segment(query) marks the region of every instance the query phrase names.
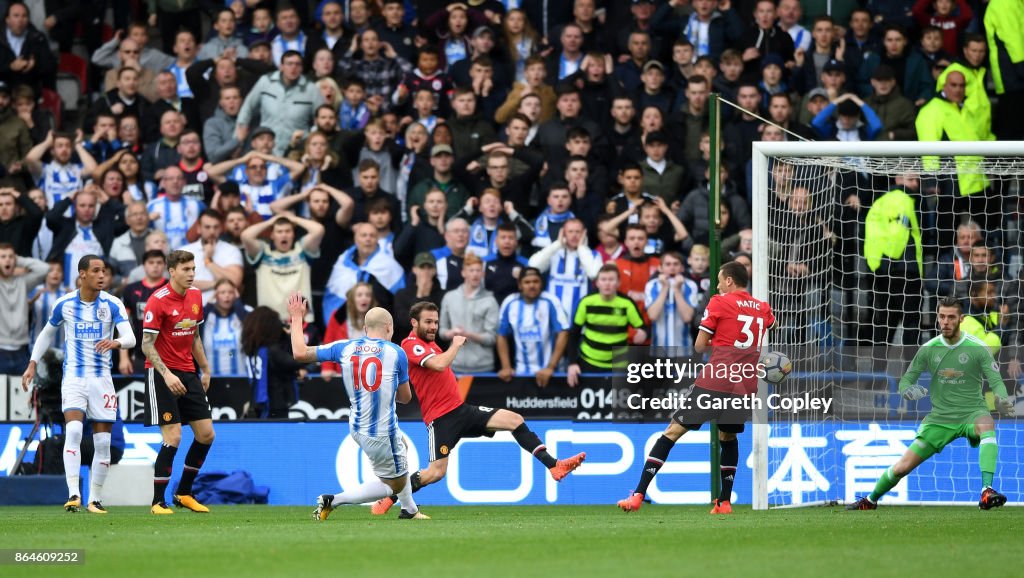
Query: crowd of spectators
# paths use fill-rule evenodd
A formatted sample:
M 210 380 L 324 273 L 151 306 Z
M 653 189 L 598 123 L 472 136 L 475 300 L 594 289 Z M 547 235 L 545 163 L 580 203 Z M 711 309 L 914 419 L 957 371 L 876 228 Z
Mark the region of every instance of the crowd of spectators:
M 194 252 L 207 313 L 204 342 L 216 374 L 245 373 L 241 327 L 252 308 L 267 307 L 286 320 L 285 295 L 298 289 L 314 300 L 305 333 L 312 342 L 361 335 L 363 314 L 374 305 L 390 309 L 404 338 L 409 306 L 430 299 L 441 307 L 439 338 L 467 337 L 456 371 L 549 376 L 572 365 L 601 369 L 571 344 L 588 342 L 580 302 L 589 294 L 626 295 L 644 323 L 625 311 L 630 342 L 687 348 L 714 285 L 708 266 L 708 98 L 713 91 L 740 106 L 723 109 L 723 242 L 727 257 L 751 266 L 751 143 L 760 140 L 1020 140 L 1024 133 L 1024 8 L 1015 0 L 834 0 L 828 3 L 809 0 L 466 0 L 393 0 L 113 2 L 113 35 L 104 43 L 95 38 L 106 2 L 6 2 L 0 46 L 0 198 L 0 369 L 16 373 L 53 297 L 75 287 L 77 258 L 92 253 L 106 256 L 114 272 L 110 290 L 123 297 L 135 318 L 164 276 L 162 255 L 180 247 Z M 877 281 L 875 292 L 955 291 L 984 315 L 1024 305 L 1000 263 L 1008 257 L 1002 212 L 1011 192 L 965 175 L 925 200 L 920 184 L 910 176 L 898 181 L 843 188 L 843 212 L 862 231 L 875 201 L 870 192 L 902 188 L 913 199 L 909 212 L 933 235 L 934 259 L 903 285 Z M 799 235 L 790 245 L 772 248 L 793 299 L 802 299 L 830 244 L 864 237 L 837 229 L 814 190 L 786 176 L 783 166 L 773 169 L 773 207 Z M 88 45 L 92 68 L 83 113 L 59 126 L 39 102 L 55 86 L 61 54 L 84 42 Z M 907 275 L 916 259 L 887 252 L 880 276 Z M 877 340 L 908 320 L 876 315 Z M 118 365 L 123 373 L 139 371 L 141 354 L 125 351 Z M 964 282 L 982 276 L 989 287 Z

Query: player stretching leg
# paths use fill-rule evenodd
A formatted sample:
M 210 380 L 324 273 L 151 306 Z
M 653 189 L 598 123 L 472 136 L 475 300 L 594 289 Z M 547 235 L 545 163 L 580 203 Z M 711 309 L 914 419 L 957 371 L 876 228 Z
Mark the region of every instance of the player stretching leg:
M 919 349 L 908 371 L 899 382 L 899 390 L 906 400 L 918 400 L 927 395 L 931 396 L 932 409 L 924 419 L 912 444 L 900 459 L 881 475 L 872 493 L 847 506 L 847 510 L 872 510 L 877 508 L 877 501 L 919 465 L 959 437 L 966 437 L 972 447 L 978 447 L 983 490 L 979 502 L 979 508 L 986 510 L 1004 505 L 1007 498 L 992 488 L 998 452 L 994 421 L 987 407 L 982 391 L 983 380 L 987 378 L 989 387 L 995 395 L 999 411 L 1003 416 L 1015 416 L 1014 403 L 1008 396 L 996 362 L 987 346 L 980 339 L 959 330 L 963 315 L 961 302 L 948 296 L 939 302 L 937 316 L 941 335 L 930 340 Z M 930 391 L 917 383 L 924 371 L 931 373 Z
M 688 431 L 699 429 L 703 423 L 716 419 L 719 426 L 721 491 L 718 498 L 713 501 L 712 514 L 730 514 L 732 510 L 730 501 L 739 453 L 737 434 L 744 431 L 744 423 L 751 412 L 731 406 L 740 397 L 754 395 L 757 390 L 757 375 L 745 377 L 736 383 L 712 370 L 713 375 L 700 374 L 689 392 L 690 407 L 676 411 L 662 437 L 658 439 L 647 458 L 638 484 L 633 495 L 616 503 L 623 511 L 632 512 L 640 508 L 648 488 L 679 438 Z M 768 303 L 755 299 L 747 293 L 748 276 L 745 266 L 734 261 L 722 265 L 718 277 L 718 293 L 710 299 L 699 327 L 700 331 L 694 346 L 696 352 L 701 353 L 713 348 L 709 365 L 713 367 L 740 365 L 755 366 L 765 332 L 775 324 L 775 318 Z M 700 407 L 695 403 L 698 399 L 706 400 Z M 735 370 L 730 377 L 739 377 Z
M 306 312 L 306 303 L 301 293 L 293 293 L 288 300 L 292 349 L 294 360 L 307 363 L 330 361 L 339 364 L 352 409 L 350 423 L 351 435 L 366 454 L 378 479 L 337 494 L 319 495 L 313 517 L 316 521 L 325 521 L 336 506 L 343 504 L 361 504 L 395 494 L 402 505 L 400 519 L 430 519 L 420 512 L 413 498 L 409 479 L 405 444 L 397 425 L 396 401 L 407 404 L 412 397 L 408 376 L 408 360 L 404 350 L 390 341 L 395 327 L 391 314 L 381 307 L 370 308 L 365 317 L 365 337 L 352 340 L 342 340 L 312 348 L 305 344 L 302 328 Z
M 110 465 L 111 430 L 116 419 L 117 399 L 110 372 L 112 349 L 132 349 L 136 341 L 123 302 L 102 290 L 107 280 L 107 266 L 99 255 L 85 255 L 78 263 L 80 289 L 67 294 L 55 302 L 48 321 L 35 342 L 28 367 L 22 377 L 23 388 L 27 390 L 35 375 L 36 367 L 62 323 L 65 331 L 62 390 L 62 408 L 65 418 L 64 462 L 69 498 L 63 507 L 70 512 L 79 512 L 81 505 L 79 493 L 81 461 L 80 445 L 83 435 L 83 421 L 86 416 L 92 421 L 95 450 L 90 472 L 89 513 L 107 514 L 101 503 L 102 488 Z M 115 326 L 120 337 L 113 340 Z
M 155 463 L 154 494 L 151 513 L 161 515 L 174 513 L 165 503 L 166 486 L 171 476 L 173 463 L 181 438 L 181 423 L 186 421 L 193 430 L 194 439 L 186 455 L 183 472 L 173 498 L 174 504 L 198 513 L 208 513 L 209 509 L 191 495 L 193 481 L 206 458 L 214 439 L 211 409 L 206 394 L 210 384 L 210 367 L 203 348 L 200 326 L 204 321 L 201 291 L 192 286 L 195 275 L 194 254 L 176 249 L 166 258 L 170 282 L 154 293 L 148 301 L 144 315 L 142 350 L 146 357 L 147 383 L 146 426 L 159 425 L 163 442 Z M 202 373 L 201 377 L 195 372 L 196 363 Z
M 455 376 L 450 367 L 465 340 L 464 336 L 455 336 L 448 351 L 442 352 L 435 341 L 438 330 L 439 314 L 437 306 L 429 302 L 418 302 L 409 310 L 413 331 L 401 342 L 410 362 L 410 375 L 428 431 L 430 458 L 430 466 L 411 475 L 413 493 L 424 486 L 440 481 L 446 474 L 449 454 L 461 438 L 491 436 L 497 431 L 510 431 L 518 444 L 544 464 L 556 481 L 560 481 L 584 462 L 585 452 L 564 460 L 558 460 L 549 454 L 538 436 L 529 429 L 521 415 L 508 410 L 474 406 L 463 403 L 459 393 Z M 394 503 L 394 497 L 384 497 L 371 508 L 373 515 L 383 515 Z

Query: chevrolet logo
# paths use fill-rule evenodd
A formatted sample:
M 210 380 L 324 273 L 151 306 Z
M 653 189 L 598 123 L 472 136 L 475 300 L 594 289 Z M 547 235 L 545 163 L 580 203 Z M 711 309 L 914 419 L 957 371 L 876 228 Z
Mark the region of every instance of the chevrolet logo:
M 947 379 L 954 379 L 962 377 L 965 373 L 963 371 L 957 370 L 950 368 L 946 368 L 948 369 L 943 369 L 937 372 L 940 377 Z
M 198 324 L 195 320 L 189 319 L 184 319 L 176 324 L 174 328 L 177 329 L 189 329 L 194 327 Z

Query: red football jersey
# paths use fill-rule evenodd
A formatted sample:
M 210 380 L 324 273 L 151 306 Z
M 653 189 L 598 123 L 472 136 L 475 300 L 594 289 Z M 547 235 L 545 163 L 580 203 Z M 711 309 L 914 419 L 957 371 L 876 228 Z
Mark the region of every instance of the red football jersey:
M 147 303 L 143 321 L 143 333 L 158 333 L 155 346 L 157 352 L 167 368 L 189 372 L 196 372 L 192 349 L 194 336 L 204 321 L 202 299 L 202 292 L 194 287 L 190 287 L 184 295 L 178 294 L 169 283 L 151 295 Z M 147 360 L 145 367 L 152 368 L 151 363 Z
M 427 342 L 419 338 L 414 331 L 400 343 L 409 360 L 409 378 L 420 404 L 423 420 L 427 424 L 457 408 L 463 403 L 459 393 L 455 376 L 450 367 L 441 372 L 433 371 L 422 364 L 430 358 L 443 352 L 436 342 Z
M 712 351 L 710 360 L 711 374 L 706 368 L 695 381 L 697 386 L 706 389 L 736 394 L 748 394 L 757 392 L 757 376 L 750 371 L 756 368 L 764 335 L 775 323 L 775 317 L 768 303 L 754 298 L 745 289 L 723 295 L 719 294 L 712 296 L 705 310 L 699 329 L 711 336 Z

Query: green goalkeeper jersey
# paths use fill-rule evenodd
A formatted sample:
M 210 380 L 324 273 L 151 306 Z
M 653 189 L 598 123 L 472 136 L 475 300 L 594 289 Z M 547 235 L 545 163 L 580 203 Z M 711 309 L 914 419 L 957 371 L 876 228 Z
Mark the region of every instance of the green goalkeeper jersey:
M 954 345 L 947 344 L 941 335 L 930 340 L 919 349 L 908 370 L 899 383 L 900 394 L 917 383 L 921 374 L 926 371 L 932 375 L 928 389 L 933 410 L 925 417 L 923 423 L 948 424 L 961 424 L 970 422 L 973 416 L 988 411 L 982 392 L 984 379 L 988 380 L 990 389 L 999 397 L 1006 397 L 1007 393 L 999 372 L 999 368 L 988 347 L 979 339 L 971 335 L 961 332 L 959 341 Z

